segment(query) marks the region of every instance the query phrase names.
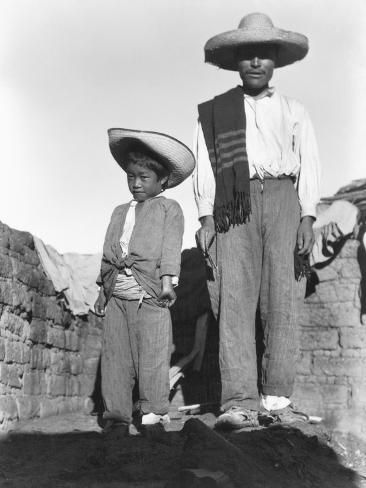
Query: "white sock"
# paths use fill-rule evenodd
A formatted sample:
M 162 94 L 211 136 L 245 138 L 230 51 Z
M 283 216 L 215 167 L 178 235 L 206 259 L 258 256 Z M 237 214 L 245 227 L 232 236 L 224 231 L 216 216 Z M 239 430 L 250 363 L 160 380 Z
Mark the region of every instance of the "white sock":
M 283 396 L 261 395 L 261 405 L 268 411 L 277 410 L 282 409 L 290 405 L 291 401 L 289 398 Z

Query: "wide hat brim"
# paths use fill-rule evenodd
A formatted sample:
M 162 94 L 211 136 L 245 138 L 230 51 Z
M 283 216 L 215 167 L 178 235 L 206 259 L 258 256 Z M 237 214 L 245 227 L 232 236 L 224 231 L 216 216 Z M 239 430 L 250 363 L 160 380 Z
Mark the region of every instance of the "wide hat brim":
M 178 185 L 182 182 L 193 172 L 195 165 L 195 158 L 191 150 L 184 144 L 180 141 L 166 134 L 157 132 L 150 131 L 134 130 L 122 128 L 111 128 L 108 131 L 110 149 L 113 156 L 122 169 L 126 171 L 126 156 L 131 149 L 138 142 L 144 146 L 158 158 L 156 159 L 169 170 L 169 178 L 166 187 L 172 188 Z
M 204 48 L 205 54 L 205 62 L 213 64 L 223 69 L 237 71 L 238 67 L 237 49 L 246 45 L 261 44 L 271 44 L 276 45 L 278 49 L 275 67 L 281 67 L 291 64 L 304 58 L 309 50 L 309 46 L 307 37 L 301 34 L 274 27 L 261 27 L 257 29 L 246 29 L 240 28 L 222 33 L 213 37 L 207 41 Z

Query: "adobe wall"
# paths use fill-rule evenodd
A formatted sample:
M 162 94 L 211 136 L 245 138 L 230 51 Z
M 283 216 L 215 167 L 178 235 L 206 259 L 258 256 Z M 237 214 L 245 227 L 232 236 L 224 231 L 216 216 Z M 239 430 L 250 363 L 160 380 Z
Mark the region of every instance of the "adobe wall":
M 45 416 L 84 409 L 92 409 L 92 403 L 89 397 L 93 392 L 101 342 L 101 324 L 95 316 L 76 317 L 67 310 L 62 297 L 57 295 L 51 282 L 44 274 L 34 247 L 33 238 L 31 234 L 14 230 L 0 222 L 0 429 L 5 429 L 13 422 L 37 416 Z

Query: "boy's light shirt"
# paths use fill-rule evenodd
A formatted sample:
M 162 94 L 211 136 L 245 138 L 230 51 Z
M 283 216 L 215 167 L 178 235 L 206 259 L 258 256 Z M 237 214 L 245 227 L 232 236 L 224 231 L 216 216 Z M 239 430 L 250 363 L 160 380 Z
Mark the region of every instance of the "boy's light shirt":
M 265 175 L 276 177 L 283 175 L 293 176 L 297 178 L 296 184 L 301 208 L 301 216 L 310 215 L 316 217 L 316 206 L 320 197 L 320 166 L 317 145 L 311 121 L 308 114 L 302 104 L 279 94 L 272 88 L 265 92 L 263 97 L 254 98 L 244 94 L 244 99 L 246 119 L 246 147 L 248 158 L 250 178 L 258 175 L 262 179 Z M 199 216 L 212 215 L 215 196 L 216 184 L 201 125 L 198 120 L 195 134 L 194 147 L 197 163 L 193 176 L 194 190 Z

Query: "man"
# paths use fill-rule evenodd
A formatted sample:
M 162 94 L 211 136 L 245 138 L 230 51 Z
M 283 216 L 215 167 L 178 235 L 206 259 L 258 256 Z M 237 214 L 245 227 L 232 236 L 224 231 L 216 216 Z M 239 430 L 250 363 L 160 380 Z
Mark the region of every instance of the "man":
M 291 403 L 297 356 L 297 313 L 299 302 L 304 297 L 305 279 L 301 279 L 301 269 L 314 243 L 313 226 L 316 204 L 319 198 L 319 165 L 317 147 L 309 115 L 299 102 L 281 95 L 268 85 L 275 69 L 304 58 L 308 50 L 308 41 L 305 36 L 274 27 L 270 17 L 255 12 L 242 18 L 238 29 L 215 36 L 205 44 L 205 60 L 221 68 L 238 72 L 242 81 L 241 85 L 200 105 L 196 144 L 197 166 L 194 175 L 194 188 L 201 226 L 196 237 L 211 269 L 211 278 L 208 283 L 213 311 L 220 323 L 220 366 L 222 386 L 222 413 L 217 420 L 217 427 L 236 428 L 258 425 L 258 420 L 287 421 L 307 418 L 294 410 Z M 260 373 L 261 383 L 258 391 L 255 322 L 257 308 L 259 308 L 263 331 L 264 351 Z

